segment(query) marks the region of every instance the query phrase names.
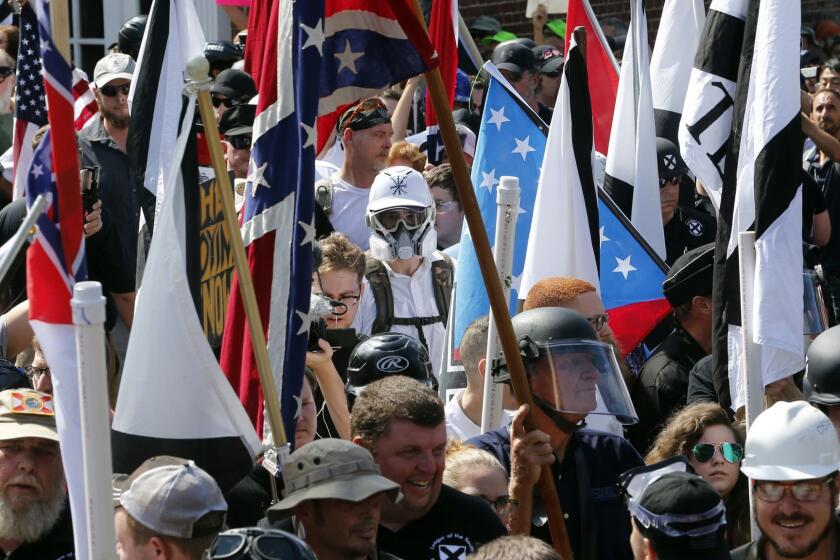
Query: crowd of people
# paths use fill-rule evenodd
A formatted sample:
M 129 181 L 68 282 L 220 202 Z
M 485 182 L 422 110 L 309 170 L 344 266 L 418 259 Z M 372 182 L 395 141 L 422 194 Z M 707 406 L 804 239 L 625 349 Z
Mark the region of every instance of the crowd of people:
M 661 288 L 673 315 L 640 361 L 623 357 L 597 288 L 578 277 L 547 277 L 534 284 L 512 321 L 534 406 L 516 406 L 505 359 L 487 359 L 490 319 L 480 316 L 465 330 L 458 350 L 465 376 L 456 391 L 441 391 L 441 376 L 446 369 L 447 330 L 464 215 L 449 158 L 461 154 L 430 154 L 422 103 L 423 79 L 416 77 L 346 109 L 316 162 L 315 201 L 316 250 L 311 293 L 325 305 L 321 336 L 308 353 L 292 454 L 276 477 L 260 465 L 235 485 L 223 487 L 189 457 L 157 456 L 113 478 L 116 549 L 120 559 L 373 559 L 434 560 L 558 559 L 552 543 L 553 523 L 563 524 L 574 558 L 590 560 L 840 558 L 840 350 L 840 326 L 812 333 L 805 371 L 766 387 L 767 407 L 746 433 L 743 415 L 719 404 L 712 372 L 712 277 L 716 220 L 713 206 L 669 139 L 656 139 L 661 205 L 669 270 Z M 72 523 L 57 431 L 50 368 L 27 320 L 26 273 L 21 255 L 0 289 L 0 551 L 9 559 L 56 560 L 74 558 Z M 84 209 L 84 228 L 89 277 L 100 282 L 107 297 L 107 359 L 111 407 L 115 405 L 142 267 L 149 232 L 139 228 L 146 201 L 133 188 L 127 142 L 131 119 L 128 97 L 147 17 L 127 20 L 112 51 L 96 63 L 91 84 L 100 112 L 78 135 L 80 165 L 98 180 L 97 200 Z M 826 328 L 840 320 L 840 237 L 831 234 L 840 214 L 840 25 L 824 20 L 815 30 L 802 27 L 803 243 L 825 302 Z M 486 14 L 469 23 L 471 37 L 531 111 L 549 126 L 561 83 L 565 26 L 539 6 L 533 17 L 533 38 L 518 38 Z M 239 208 L 248 179 L 257 90 L 242 61 L 247 32 L 238 32 L 232 41 L 212 41 L 204 49 L 214 80 L 210 94 Z M 465 160 L 473 164 L 488 75 L 458 70 L 453 111 Z M 0 27 L 0 151 L 11 149 L 11 116 L 15 101 L 16 27 Z M 11 200 L 11 169 L 4 169 L 0 190 L 0 243 L 12 237 L 27 213 L 24 199 Z M 500 384 L 504 425 L 486 432 L 481 429 L 486 376 Z M 613 54 L 620 59 L 628 26 L 615 17 L 600 21 Z M 540 477 L 552 477 L 563 519 L 550 519 Z

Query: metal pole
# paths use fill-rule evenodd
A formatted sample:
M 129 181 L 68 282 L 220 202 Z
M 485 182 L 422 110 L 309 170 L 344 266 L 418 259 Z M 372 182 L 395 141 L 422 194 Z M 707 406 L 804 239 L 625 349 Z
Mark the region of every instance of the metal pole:
M 520 191 L 518 177 L 502 176 L 497 191 L 497 211 L 494 250 L 494 256 L 505 300 L 509 301 L 510 295 L 514 242 L 519 205 Z M 499 356 L 498 334 L 495 319 L 491 309 L 489 321 L 481 425 L 482 434 L 495 429 L 502 425 L 502 392 L 491 374 L 491 365 Z
M 44 195 L 38 195 L 20 226 L 14 236 L 2 247 L 3 251 L 0 255 L 0 285 L 9 271 L 22 248 L 27 241 L 31 241 L 37 230 L 36 222 L 45 209 L 47 201 Z
M 87 519 L 87 548 L 91 558 L 115 558 L 115 533 L 113 519 L 113 497 L 111 483 L 113 474 L 111 461 L 102 459 L 111 457 L 109 405 L 105 351 L 105 336 L 103 327 L 105 319 L 105 299 L 100 282 L 87 281 L 74 284 L 74 295 L 71 302 L 76 344 L 83 471 L 87 502 L 84 509 Z
M 756 263 L 755 240 L 755 232 L 739 232 L 738 254 L 739 260 L 742 356 L 739 370 L 744 373 L 743 377 L 746 394 L 746 413 L 747 431 L 751 426 L 754 420 L 765 408 L 763 379 L 761 373 L 760 347 L 754 342 L 753 307 Z M 754 512 L 754 499 L 752 485 L 749 485 L 749 492 L 752 539 L 756 541 L 761 535 L 756 522 Z

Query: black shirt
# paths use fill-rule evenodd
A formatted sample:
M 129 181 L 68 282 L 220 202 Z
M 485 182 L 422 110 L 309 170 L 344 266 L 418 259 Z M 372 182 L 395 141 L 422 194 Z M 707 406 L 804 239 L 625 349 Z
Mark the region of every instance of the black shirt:
M 820 186 L 830 218 L 833 224 L 840 224 L 840 169 L 840 165 L 828 159 L 824 164 L 820 164 L 820 158 L 819 151 L 814 148 L 805 157 L 807 173 Z M 821 249 L 821 263 L 825 272 L 830 275 L 835 276 L 840 275 L 840 235 L 832 234 L 828 244 Z
M 640 421 L 628 430 L 630 440 L 639 451 L 643 453 L 648 449 L 666 420 L 672 413 L 686 404 L 690 371 L 700 359 L 706 355 L 705 350 L 684 330 L 678 325 L 674 331 L 644 365 L 632 392 L 632 399 Z
M 708 214 L 679 205 L 674 216 L 664 227 L 664 235 L 666 247 L 666 263 L 671 266 L 677 258 L 690 250 L 715 241 L 716 231 L 716 219 Z
M 55 526 L 37 542 L 25 543 L 6 556 L 6 560 L 69 560 L 75 558 L 75 553 L 72 524 L 69 505 L 66 501 L 64 509 Z
M 640 456 L 627 441 L 613 434 L 582 428 L 573 435 L 561 464 L 553 463 L 551 467 L 564 515 L 571 545 L 575 559 L 580 560 L 595 558 L 602 560 L 632 560 L 633 556 L 629 543 L 631 528 L 629 512 L 618 490 L 618 480 L 621 473 L 643 464 Z M 467 442 L 490 452 L 510 471 L 510 438 L 507 428 L 501 428 L 472 439 Z M 537 526 L 531 525 L 531 535 L 551 543 L 548 523 Z M 541 508 L 535 487 L 535 520 L 539 517 Z M 585 465 L 581 473 L 578 469 L 578 464 Z
M 394 532 L 380 525 L 377 538 L 377 544 L 380 549 L 405 560 L 465 560 L 467 554 L 473 552 L 481 545 L 507 534 L 505 529 L 499 518 L 487 504 L 479 498 L 469 496 L 443 484 L 438 500 L 427 514 Z

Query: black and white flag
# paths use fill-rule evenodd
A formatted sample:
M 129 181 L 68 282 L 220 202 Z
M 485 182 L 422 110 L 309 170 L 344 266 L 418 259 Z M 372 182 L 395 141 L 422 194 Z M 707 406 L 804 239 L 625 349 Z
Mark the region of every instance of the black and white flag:
M 801 157 L 802 147 L 798 74 L 800 5 L 786 0 L 763 0 L 751 3 L 747 16 L 741 59 L 750 63 L 741 65 L 735 98 L 732 149 L 728 152 L 721 201 L 715 276 L 715 298 L 724 307 L 716 310 L 716 388 L 723 403 L 736 409 L 745 403 L 746 388 L 742 358 L 740 294 L 738 288 L 738 232 L 755 229 L 756 264 L 752 316 L 753 340 L 758 346 L 758 364 L 764 386 L 804 369 L 803 316 L 803 286 Z
M 644 239 L 663 260 L 666 254 L 660 202 L 655 129 L 650 74 L 650 57 L 646 16 L 643 0 L 631 0 L 631 21 L 624 51 L 609 145 L 604 182 L 604 189 L 621 209 Z
M 705 11 L 703 0 L 665 0 L 650 63 L 651 84 L 656 130 L 656 135 L 667 139 L 678 145 L 677 133 L 696 51 L 705 22 Z
M 678 132 L 678 146 L 685 162 L 701 183 L 710 197 L 715 208 L 719 208 L 729 139 L 733 128 L 733 105 L 739 69 L 739 55 L 744 39 L 744 27 L 748 0 L 712 0 L 696 53 L 690 76 Z

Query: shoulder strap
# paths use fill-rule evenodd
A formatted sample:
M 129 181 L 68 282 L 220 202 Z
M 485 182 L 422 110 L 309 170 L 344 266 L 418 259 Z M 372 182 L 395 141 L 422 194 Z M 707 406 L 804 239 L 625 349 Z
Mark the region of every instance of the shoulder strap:
M 314 183 L 315 197 L 315 202 L 324 212 L 328 217 L 331 214 L 334 188 L 331 178 L 327 177 L 319 180 Z
M 386 267 L 382 262 L 368 255 L 366 257 L 366 271 L 365 275 L 373 294 L 376 310 L 376 317 L 372 326 L 371 334 L 375 334 L 389 331 L 392 325 L 394 316 L 393 295 L 391 289 L 390 281 Z
M 439 314 L 443 319 L 445 325 L 449 315 L 449 311 L 451 300 L 451 294 L 453 285 L 454 269 L 453 263 L 451 257 L 442 252 L 434 253 L 442 258 L 431 263 L 434 294 Z

